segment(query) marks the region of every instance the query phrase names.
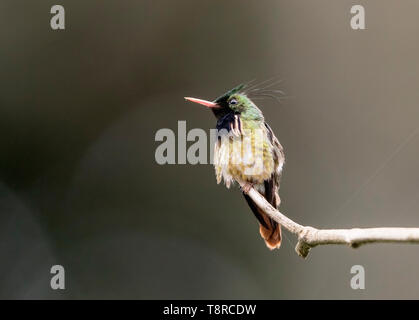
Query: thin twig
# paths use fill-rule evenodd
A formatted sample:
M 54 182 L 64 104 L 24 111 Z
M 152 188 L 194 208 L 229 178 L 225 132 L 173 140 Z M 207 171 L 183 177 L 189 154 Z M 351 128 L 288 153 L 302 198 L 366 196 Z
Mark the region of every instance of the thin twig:
M 364 244 L 371 243 L 419 243 L 419 228 L 364 228 L 342 229 L 318 229 L 308 226 L 304 226 L 297 223 L 287 217 L 270 205 L 262 195 L 253 188 L 249 189 L 248 194 L 260 209 L 290 232 L 294 234 L 298 237 L 298 242 L 295 249 L 299 256 L 306 258 L 309 253 L 310 249 L 318 245 L 339 244 L 346 244 L 353 248 L 356 248 Z

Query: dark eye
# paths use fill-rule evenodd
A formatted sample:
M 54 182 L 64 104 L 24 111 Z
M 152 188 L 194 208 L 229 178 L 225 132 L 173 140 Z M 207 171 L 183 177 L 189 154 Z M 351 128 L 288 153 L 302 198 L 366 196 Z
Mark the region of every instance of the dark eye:
M 231 99 L 229 103 L 231 104 L 229 105 L 236 105 L 237 104 L 237 100 L 235 99 Z

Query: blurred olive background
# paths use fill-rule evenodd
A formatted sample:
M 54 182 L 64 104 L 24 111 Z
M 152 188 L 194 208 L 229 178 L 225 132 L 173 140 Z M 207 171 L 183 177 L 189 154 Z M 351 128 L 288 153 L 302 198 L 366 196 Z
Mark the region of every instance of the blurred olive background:
M 183 101 L 184 95 L 212 99 L 241 82 L 277 76 L 284 80 L 278 87 L 288 96 L 280 103 L 270 99 L 257 101 L 285 149 L 287 160 L 281 186 L 282 211 L 301 224 L 330 228 L 419 225 L 419 131 L 418 127 L 419 77 L 419 4 L 416 0 L 392 1 L 275 0 L 269 1 L 169 1 L 55 1 L 3 0 L 0 4 L 0 153 L 0 298 L 23 298 L 54 299 L 117 298 L 150 299 L 213 298 L 230 299 L 419 298 L 419 245 L 372 245 L 353 250 L 340 246 L 315 247 L 306 261 L 294 254 L 295 237 L 285 231 L 282 249 L 270 253 L 259 236 L 256 220 L 236 187 L 231 190 L 216 184 L 212 165 L 158 165 L 155 161 L 155 132 L 161 128 L 177 129 L 177 121 L 186 119 L 188 128 L 213 129 L 216 120 L 207 109 Z M 365 5 L 367 30 L 355 31 L 350 28 L 350 7 L 355 4 Z M 66 290 L 53 291 L 50 287 L 50 267 L 61 263 L 66 271 Z M 55 4 L 65 5 L 66 30 L 50 30 L 50 7 Z M 350 286 L 350 268 L 357 263 L 366 268 L 366 289 L 354 291 Z

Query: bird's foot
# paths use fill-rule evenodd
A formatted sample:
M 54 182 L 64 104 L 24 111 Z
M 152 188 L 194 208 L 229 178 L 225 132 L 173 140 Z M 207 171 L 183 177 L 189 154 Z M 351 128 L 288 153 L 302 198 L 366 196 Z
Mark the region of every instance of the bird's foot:
M 248 182 L 244 183 L 241 187 L 242 191 L 246 194 L 248 194 L 251 188 L 253 188 L 253 184 Z

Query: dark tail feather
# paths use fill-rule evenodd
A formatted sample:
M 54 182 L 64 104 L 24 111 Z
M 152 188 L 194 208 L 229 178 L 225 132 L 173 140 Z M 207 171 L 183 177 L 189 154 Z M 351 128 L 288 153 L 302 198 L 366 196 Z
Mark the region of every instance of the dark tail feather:
M 244 197 L 255 216 L 261 225 L 262 226 L 267 229 L 269 228 L 269 226 L 266 222 L 264 216 L 265 215 L 264 213 L 260 213 L 260 211 L 256 204 L 253 201 L 247 194 L 243 193 Z
M 244 196 L 248 204 L 255 216 L 258 220 L 260 224 L 260 233 L 266 244 L 268 248 L 272 250 L 272 249 L 279 248 L 281 244 L 281 226 L 275 221 L 268 216 L 268 215 L 261 211 L 249 196 L 243 193 Z

